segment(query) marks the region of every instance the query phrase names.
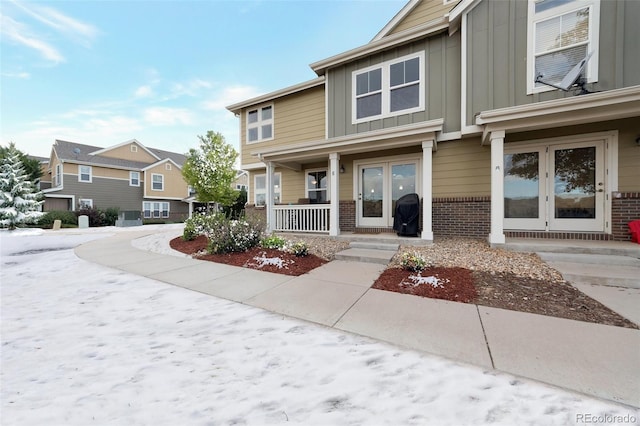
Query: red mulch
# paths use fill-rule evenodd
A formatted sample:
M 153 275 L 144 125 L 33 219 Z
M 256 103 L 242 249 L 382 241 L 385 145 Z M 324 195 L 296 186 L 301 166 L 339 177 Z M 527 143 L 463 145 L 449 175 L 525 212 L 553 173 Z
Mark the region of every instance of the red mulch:
M 478 296 L 472 275 L 470 270 L 462 268 L 451 268 L 435 267 L 425 269 L 421 273 L 413 272 L 400 268 L 387 268 L 374 283 L 373 288 L 383 290 L 415 295 L 425 297 L 468 303 L 473 301 Z M 409 276 L 434 277 L 443 282 L 442 286 L 435 287 L 427 283 L 426 284 L 414 285 L 415 281 L 411 280 Z
M 245 267 L 258 270 L 294 276 L 298 276 L 308 272 L 326 263 L 326 260 L 312 254 L 305 256 L 298 256 L 275 249 L 267 249 L 256 247 L 243 252 L 230 253 L 226 254 L 210 254 L 206 253 L 206 249 L 208 241 L 205 236 L 200 236 L 191 241 L 185 241 L 180 237 L 174 239 L 170 241 L 171 248 L 186 254 L 193 255 L 199 259 L 236 266 Z M 278 258 L 282 260 L 282 267 L 268 264 L 260 259 Z

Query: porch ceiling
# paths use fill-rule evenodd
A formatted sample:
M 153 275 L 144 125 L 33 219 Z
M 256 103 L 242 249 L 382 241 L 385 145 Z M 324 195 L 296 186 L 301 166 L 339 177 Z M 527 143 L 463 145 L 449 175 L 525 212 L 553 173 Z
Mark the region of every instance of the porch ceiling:
M 444 120 L 439 119 L 417 124 L 350 135 L 339 137 L 299 143 L 278 147 L 272 147 L 254 150 L 251 154 L 260 158 L 264 162 L 272 161 L 293 169 L 299 169 L 300 162 L 306 162 L 327 159 L 330 153 L 337 153 L 343 155 L 417 145 L 425 141 L 433 141 L 435 148 L 436 133 L 442 131 Z
M 555 100 L 481 112 L 476 119 L 476 123 L 484 126 L 483 143 L 487 142 L 490 133 L 496 131 L 503 131 L 509 133 L 591 123 L 596 122 L 640 116 L 640 85 L 631 87 Z

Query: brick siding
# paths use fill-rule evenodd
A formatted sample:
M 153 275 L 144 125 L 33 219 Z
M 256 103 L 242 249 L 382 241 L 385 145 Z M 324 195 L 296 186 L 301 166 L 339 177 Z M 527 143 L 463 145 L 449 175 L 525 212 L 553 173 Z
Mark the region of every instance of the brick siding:
M 356 204 L 355 200 L 340 200 L 339 205 L 339 228 L 341 232 L 352 232 L 355 230 L 356 220 Z
M 490 231 L 491 208 L 490 197 L 456 197 L 434 198 L 432 203 L 433 231 L 435 235 L 450 236 L 457 236 L 479 238 L 486 238 Z
M 630 241 L 631 239 L 628 223 L 634 220 L 640 220 L 640 192 L 627 192 L 623 193 L 612 193 L 612 231 L 614 240 L 623 241 Z

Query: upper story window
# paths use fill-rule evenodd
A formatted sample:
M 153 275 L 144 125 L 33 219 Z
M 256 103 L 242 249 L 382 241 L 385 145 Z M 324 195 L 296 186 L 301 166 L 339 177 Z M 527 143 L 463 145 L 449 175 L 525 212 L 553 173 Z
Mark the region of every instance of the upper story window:
M 130 186 L 140 186 L 140 173 L 135 171 L 131 171 L 130 174 Z
M 91 183 L 92 181 L 92 167 L 90 166 L 86 166 L 80 165 L 79 168 L 78 178 L 80 182 L 84 182 Z
M 152 190 L 163 191 L 164 187 L 164 176 L 161 174 L 152 174 Z
M 250 143 L 269 140 L 273 139 L 274 135 L 273 128 L 273 105 L 268 105 L 252 110 L 247 110 L 247 142 Z
M 353 72 L 352 77 L 353 96 L 352 111 L 352 122 L 357 123 L 392 116 L 425 110 L 425 60 L 424 51 L 392 60 L 361 70 Z
M 535 81 L 538 76 L 547 83 L 559 84 L 571 69 L 591 52 L 593 52 L 582 75 L 590 82 L 595 82 L 598 78 L 598 52 L 599 30 L 600 0 L 529 0 L 528 23 L 528 51 L 527 94 L 556 89 L 550 86 Z
M 56 170 L 54 177 L 53 175 L 53 187 L 57 187 L 62 185 L 62 165 L 57 163 L 55 171 Z

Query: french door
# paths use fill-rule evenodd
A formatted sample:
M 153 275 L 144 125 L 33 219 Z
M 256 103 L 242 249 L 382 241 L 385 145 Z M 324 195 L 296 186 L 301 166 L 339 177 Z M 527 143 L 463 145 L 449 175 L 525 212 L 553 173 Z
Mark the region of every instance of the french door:
M 537 145 L 505 149 L 504 172 L 504 194 L 505 199 L 504 222 L 505 229 L 543 230 L 556 231 L 604 231 L 605 201 L 604 140 L 593 140 L 567 144 Z
M 419 160 L 407 160 L 385 161 L 358 165 L 358 176 L 356 184 L 357 198 L 357 214 L 358 226 L 373 227 L 387 227 L 392 226 L 396 203 L 404 195 L 418 192 L 418 174 Z

